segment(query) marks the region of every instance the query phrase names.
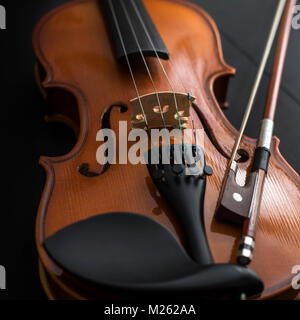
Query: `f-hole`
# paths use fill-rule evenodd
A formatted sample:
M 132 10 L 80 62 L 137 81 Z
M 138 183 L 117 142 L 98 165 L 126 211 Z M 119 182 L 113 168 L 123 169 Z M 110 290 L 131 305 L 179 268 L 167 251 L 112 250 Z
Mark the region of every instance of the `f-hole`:
M 236 161 L 239 163 L 243 163 L 248 161 L 250 156 L 249 157 L 249 153 L 245 150 L 243 149 L 239 149 L 237 152 L 237 153 L 239 156 L 239 157 Z
M 128 112 L 128 108 L 125 104 L 121 103 L 114 103 L 106 109 L 103 115 L 101 120 L 100 127 L 102 129 L 109 129 L 111 128 L 110 123 L 110 117 L 112 110 L 112 109 L 116 107 L 120 109 L 120 113 Z M 78 169 L 79 173 L 86 177 L 90 178 L 99 176 L 101 175 L 109 169 L 110 165 L 111 164 L 107 163 L 103 166 L 102 166 L 100 172 L 90 171 L 90 164 L 88 163 L 83 163 L 78 166 Z

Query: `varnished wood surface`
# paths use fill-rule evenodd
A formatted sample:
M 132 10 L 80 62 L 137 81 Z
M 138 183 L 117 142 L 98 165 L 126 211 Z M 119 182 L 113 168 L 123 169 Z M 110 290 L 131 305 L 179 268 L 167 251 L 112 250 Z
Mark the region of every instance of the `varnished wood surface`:
M 44 239 L 55 232 L 72 223 L 100 213 L 119 211 L 129 211 L 147 215 L 163 224 L 180 237 L 180 229 L 172 213 L 163 200 L 158 196 L 145 166 L 112 166 L 104 175 L 94 179 L 83 177 L 76 171 L 79 163 L 88 162 L 92 164 L 92 169 L 97 169 L 95 154 L 97 149 L 96 136 L 103 111 L 108 106 L 117 101 L 122 101 L 129 106 L 129 101 L 136 96 L 129 79 L 129 75 L 116 64 L 99 8 L 94 0 L 73 2 L 50 13 L 37 26 L 34 38 L 35 52 L 47 75 L 41 86 L 48 92 L 54 87 L 66 90 L 76 97 L 80 117 L 73 116 L 76 106 L 67 104 L 56 107 L 51 115 L 63 121 L 80 127 L 77 146 L 67 155 L 57 158 L 42 158 L 41 162 L 47 173 L 47 181 L 41 202 L 37 222 L 37 244 L 42 261 L 49 272 L 57 273 L 61 272 L 48 259 L 41 246 Z M 205 135 L 205 150 L 208 164 L 214 168 L 214 174 L 208 181 L 205 205 L 206 226 L 209 242 L 216 262 L 233 262 L 241 229 L 214 221 L 213 216 L 227 160 L 223 155 L 229 155 L 234 142 L 233 136 L 236 132 L 223 115 L 212 93 L 213 82 L 219 76 L 233 74 L 234 70 L 225 64 L 222 57 L 220 43 L 214 24 L 203 11 L 183 1 L 171 1 L 153 0 L 144 2 L 172 56 L 172 64 L 164 62 L 166 70 L 175 85 L 176 91 L 183 91 L 181 80 L 196 98 L 196 103 L 204 125 L 210 133 L 210 139 Z M 251 267 L 262 277 L 266 287 L 264 296 L 268 297 L 290 286 L 291 269 L 300 259 L 300 246 L 299 177 L 288 165 L 280 155 L 278 148 L 278 140 L 274 139 L 269 174 L 266 180 L 258 227 L 255 256 Z M 151 68 L 157 87 L 162 91 L 168 89 L 156 62 L 151 60 Z M 136 76 L 138 85 L 144 95 L 153 91 L 145 73 L 139 72 Z M 120 114 L 118 110 L 113 111 L 112 120 L 114 130 L 118 120 L 126 120 L 130 123 L 130 108 L 128 113 Z M 256 140 L 245 138 L 241 146 L 252 156 Z M 251 161 L 247 161 L 241 167 L 239 178 L 242 182 Z M 169 15 L 182 17 L 178 29 L 178 20 L 168 19 Z M 196 115 L 192 111 L 197 127 L 202 127 Z

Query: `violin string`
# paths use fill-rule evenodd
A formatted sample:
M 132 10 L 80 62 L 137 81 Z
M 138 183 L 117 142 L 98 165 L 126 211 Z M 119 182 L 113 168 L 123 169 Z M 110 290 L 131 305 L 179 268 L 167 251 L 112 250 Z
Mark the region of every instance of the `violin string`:
M 132 21 L 129 15 L 126 7 L 124 4 L 123 0 L 120 1 L 123 10 L 125 14 L 127 20 L 130 26 L 130 28 L 135 39 L 136 44 L 137 44 L 139 52 L 142 58 L 144 65 L 146 69 L 151 82 L 154 89 L 158 104 L 160 111 L 160 113 L 162 120 L 164 128 L 166 129 L 166 124 L 162 109 L 161 104 L 158 93 L 157 89 L 150 71 L 149 67 L 147 63 L 144 55 L 141 48 L 136 32 L 133 26 Z
M 192 92 L 191 90 L 187 90 L 187 88 L 184 83 L 182 79 L 179 75 L 177 70 L 174 66 L 174 64 L 171 58 L 170 57 L 169 61 L 171 65 L 173 70 L 174 70 L 176 75 L 180 82 L 188 98 L 190 110 L 192 107 L 192 102 L 191 100 L 192 96 Z
M 171 65 L 173 70 L 174 70 L 176 75 L 180 82 L 184 90 L 187 95 L 189 103 L 190 110 L 193 108 L 192 103 L 192 90 L 187 90 L 187 88 L 184 83 L 177 70 L 171 58 L 169 61 Z M 195 145 L 197 148 L 197 142 L 198 142 L 196 129 L 195 124 L 193 118 L 192 120 L 192 124 L 194 135 L 194 139 Z
M 133 72 L 128 56 L 127 51 L 125 46 L 124 41 L 120 28 L 116 15 L 116 13 L 114 7 L 112 3 L 112 0 L 110 0 L 108 3 L 113 16 L 114 21 L 117 31 L 119 37 L 121 42 L 122 48 L 124 52 L 125 57 L 130 73 L 134 86 L 137 96 L 140 106 L 145 122 L 148 133 L 149 131 L 149 126 L 148 122 L 143 105 L 141 101 L 140 95 L 137 86 L 134 76 Z
M 169 60 L 169 62 L 171 66 L 174 71 L 175 74 L 184 90 L 185 94 L 186 93 L 189 103 L 190 111 L 192 108 L 192 92 L 191 90 L 187 90 L 187 88 L 184 83 L 178 72 L 178 71 L 174 65 L 174 64 L 171 57 Z M 192 129 L 193 129 L 195 145 L 197 146 L 197 141 L 196 130 L 194 122 L 194 120 L 192 120 Z
M 182 127 L 181 121 L 179 113 L 177 100 L 175 91 L 171 82 L 163 65 L 152 40 L 147 28 L 135 3 L 133 0 L 130 0 L 132 5 L 141 24 L 150 43 L 153 49 L 157 59 L 163 72 L 165 77 L 167 80 L 173 94 L 175 105 L 177 115 L 178 119 L 179 127 L 181 135 L 182 145 L 183 150 L 184 148 L 184 143 Z
M 183 88 L 185 93 L 186 93 L 188 98 L 189 98 L 189 94 L 192 95 L 191 89 L 190 92 L 185 85 L 182 79 L 179 75 L 178 70 L 175 68 L 174 63 L 171 57 L 170 56 L 169 63 L 170 63 L 172 68 L 175 72 L 174 72 Z M 191 102 L 190 105 L 191 107 Z

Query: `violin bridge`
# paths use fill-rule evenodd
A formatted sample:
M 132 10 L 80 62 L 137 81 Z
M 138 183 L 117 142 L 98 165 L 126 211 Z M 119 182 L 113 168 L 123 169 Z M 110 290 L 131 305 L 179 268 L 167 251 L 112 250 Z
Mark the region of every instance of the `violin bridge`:
M 187 128 L 188 122 L 190 115 L 190 108 L 191 104 L 195 99 L 195 97 L 182 93 L 162 92 L 143 95 L 130 101 L 132 106 L 132 129 L 147 129 L 147 122 L 149 128 L 163 128 L 165 123 L 166 127 L 173 129 L 177 128 L 180 129 L 180 124 L 182 129 Z

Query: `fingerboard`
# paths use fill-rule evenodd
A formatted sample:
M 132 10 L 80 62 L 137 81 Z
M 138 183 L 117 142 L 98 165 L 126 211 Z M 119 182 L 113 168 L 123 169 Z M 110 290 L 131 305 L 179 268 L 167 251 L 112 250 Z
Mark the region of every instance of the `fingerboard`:
M 139 45 L 145 57 L 156 57 L 156 53 L 161 59 L 169 59 L 169 54 L 167 49 L 154 24 L 143 3 L 142 0 L 101 0 L 101 2 L 104 12 L 115 53 L 117 59 L 122 61 L 125 57 L 125 51 L 128 56 L 140 55 Z

